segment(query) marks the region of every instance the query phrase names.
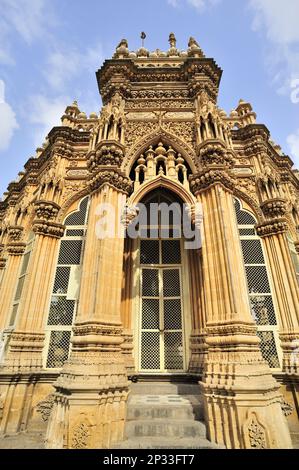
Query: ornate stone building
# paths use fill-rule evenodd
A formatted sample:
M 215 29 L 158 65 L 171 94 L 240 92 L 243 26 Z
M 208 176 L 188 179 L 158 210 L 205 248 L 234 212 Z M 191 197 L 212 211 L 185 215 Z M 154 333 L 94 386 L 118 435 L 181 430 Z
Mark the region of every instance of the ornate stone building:
M 187 51 L 177 50 L 175 36 L 170 34 L 170 50 L 149 52 L 145 47 L 130 53 L 126 39 L 121 41 L 112 59 L 106 60 L 96 75 L 103 104 L 100 114 L 92 113 L 88 118 L 75 102 L 66 108 L 61 125 L 51 130 L 45 143 L 26 164 L 17 181 L 10 184 L 0 205 L 0 321 L 1 343 L 0 388 L 0 432 L 4 435 L 29 430 L 43 430 L 47 448 L 108 448 L 123 442 L 128 413 L 128 399 L 137 381 L 154 390 L 158 383 L 197 383 L 208 440 L 226 448 L 292 448 L 290 433 L 298 433 L 299 298 L 298 291 L 299 261 L 299 180 L 292 162 L 272 140 L 265 125 L 256 123 L 256 116 L 250 104 L 241 100 L 229 115 L 216 105 L 222 72 L 213 59 L 207 58 L 195 40 L 190 38 Z M 157 236 L 150 238 L 144 235 L 152 222 L 145 224 L 143 236 L 133 239 L 127 235 L 138 214 L 138 204 L 152 202 L 185 204 L 193 231 L 201 234 L 202 246 L 189 250 L 173 230 L 166 239 L 161 236 L 163 222 L 157 221 Z M 125 235 L 97 236 L 102 204 L 113 209 Z

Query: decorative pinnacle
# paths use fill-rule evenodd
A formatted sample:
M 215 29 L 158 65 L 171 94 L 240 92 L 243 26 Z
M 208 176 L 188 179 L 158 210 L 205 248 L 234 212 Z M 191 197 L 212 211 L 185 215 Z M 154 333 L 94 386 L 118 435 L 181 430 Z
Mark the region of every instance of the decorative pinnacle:
M 146 37 L 146 33 L 145 32 L 141 32 L 141 37 L 140 35 L 142 42 L 142 49 L 144 46 L 144 41 Z
M 174 34 L 175 33 L 170 33 L 169 38 L 169 43 L 171 48 L 176 48 L 176 38 Z

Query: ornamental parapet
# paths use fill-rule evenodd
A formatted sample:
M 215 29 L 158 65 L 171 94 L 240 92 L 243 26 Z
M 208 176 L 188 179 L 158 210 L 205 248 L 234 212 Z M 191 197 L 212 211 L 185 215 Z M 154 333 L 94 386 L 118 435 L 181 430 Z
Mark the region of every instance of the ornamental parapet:
M 47 221 L 54 220 L 58 214 L 60 207 L 59 205 L 51 201 L 41 200 L 40 200 L 35 203 L 35 213 L 38 219 L 39 220 L 43 220 Z
M 89 162 L 89 167 L 91 171 L 95 170 L 99 166 L 107 165 L 108 166 L 115 166 L 120 167 L 122 163 L 124 156 L 124 147 L 118 142 L 113 140 L 109 141 L 101 141 L 98 145 L 95 150 L 90 157 Z
M 24 229 L 22 226 L 10 226 L 8 229 L 8 238 L 10 242 L 14 242 L 19 241 L 23 238 L 22 237 Z
M 218 166 L 220 165 L 228 168 L 232 168 L 234 164 L 234 159 L 233 152 L 227 149 L 226 146 L 221 142 L 216 140 L 212 141 L 206 142 L 199 147 L 198 150 L 199 157 L 202 164 L 205 167 L 217 165 Z
M 14 256 L 22 256 L 26 248 L 26 243 L 18 242 L 12 242 L 7 245 L 7 251 L 9 255 Z
M 212 169 L 207 169 L 196 175 L 190 177 L 190 188 L 192 192 L 195 196 L 199 193 L 207 189 L 216 184 L 220 184 L 227 189 L 233 191 L 235 184 L 235 179 L 230 175 L 225 166 L 218 166 L 218 168 Z
M 288 229 L 288 224 L 286 220 L 287 219 L 281 218 L 279 219 L 275 219 L 256 225 L 256 229 L 258 236 L 263 237 L 265 237 L 275 235 L 282 233 L 285 233 Z
M 287 204 L 285 200 L 280 198 L 274 198 L 276 199 L 271 199 L 266 201 L 261 204 L 261 208 L 266 218 L 271 219 L 284 217 L 287 212 Z
M 99 189 L 106 184 L 110 185 L 117 190 L 126 194 L 130 194 L 133 188 L 133 184 L 131 180 L 126 176 L 118 170 L 113 168 L 109 169 L 103 168 L 98 170 L 100 171 L 90 179 L 90 187 L 91 191 L 95 191 Z
M 35 234 L 52 237 L 55 238 L 61 238 L 64 234 L 65 226 L 51 221 L 41 220 L 35 220 L 33 223 L 33 230 Z

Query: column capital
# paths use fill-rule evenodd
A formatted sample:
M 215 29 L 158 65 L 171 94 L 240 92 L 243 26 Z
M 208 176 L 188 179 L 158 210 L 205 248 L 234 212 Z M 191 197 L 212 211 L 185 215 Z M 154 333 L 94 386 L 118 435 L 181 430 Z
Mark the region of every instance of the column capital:
M 106 184 L 110 185 L 112 187 L 118 191 L 123 193 L 127 195 L 130 194 L 133 188 L 133 182 L 119 170 L 116 167 L 106 168 L 105 167 L 100 169 L 98 173 L 93 176 L 92 177 L 89 184 L 92 191 L 96 191 Z
M 203 142 L 198 148 L 198 154 L 201 162 L 204 167 L 211 168 L 215 165 L 219 165 L 223 166 L 227 168 L 232 168 L 234 163 L 234 157 L 232 149 L 228 149 L 223 141 L 216 139 Z
M 6 258 L 0 257 L 0 270 L 1 270 L 5 269 L 6 265 Z
M 287 204 L 285 199 L 279 198 L 272 198 L 274 199 L 269 199 L 262 203 L 261 206 L 262 211 L 266 218 L 271 219 L 280 218 L 285 216 L 287 212 Z
M 235 185 L 235 181 L 234 179 L 227 170 L 226 166 L 218 166 L 215 168 L 208 168 L 203 171 L 202 172 L 192 176 L 190 179 L 190 188 L 192 192 L 195 196 L 201 192 L 202 192 L 217 184 L 222 185 L 226 190 L 233 191 Z
M 65 226 L 51 221 L 41 220 L 35 220 L 33 224 L 33 230 L 35 234 L 51 237 L 55 238 L 59 238 L 63 237 L 65 228 Z
M 24 231 L 24 227 L 20 226 L 9 226 L 8 231 L 8 238 L 10 242 L 16 242 L 21 240 Z
M 12 242 L 7 245 L 7 251 L 9 255 L 14 256 L 22 256 L 26 248 L 26 243 L 20 242 Z
M 262 237 L 262 238 L 287 232 L 288 228 L 288 224 L 286 219 L 284 218 L 275 218 L 277 219 L 272 219 L 264 222 L 255 226 L 258 236 Z
M 299 241 L 298 241 L 294 242 L 294 243 L 296 251 L 298 254 L 299 256 Z
M 51 201 L 41 200 L 40 200 L 36 202 L 34 206 L 36 215 L 38 220 L 47 220 L 45 221 L 53 220 L 55 219 L 60 209 L 59 205 Z
M 120 167 L 122 163 L 124 156 L 124 146 L 117 141 L 112 140 L 110 141 L 102 141 L 96 146 L 96 150 L 91 155 L 89 161 L 89 167 L 92 171 L 99 166 L 105 165 L 110 167 L 115 166 Z

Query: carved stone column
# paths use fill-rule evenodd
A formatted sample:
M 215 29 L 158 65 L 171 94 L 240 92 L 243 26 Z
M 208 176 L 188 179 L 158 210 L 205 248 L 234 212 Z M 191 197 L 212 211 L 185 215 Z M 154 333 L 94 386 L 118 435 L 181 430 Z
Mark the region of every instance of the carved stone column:
M 297 279 L 286 236 L 288 225 L 284 215 L 287 213 L 286 202 L 280 199 L 275 199 L 263 203 L 262 208 L 266 221 L 257 226 L 257 232 L 259 236 L 263 238 L 272 275 L 272 280 L 276 298 L 280 329 L 280 337 L 283 354 L 283 371 L 291 375 L 299 375 L 299 291 Z
M 22 239 L 23 227 L 17 226 L 19 227 L 10 227 L 9 231 L 7 249 L 8 257 L 6 261 L 3 257 L 0 261 L 5 270 L 0 285 L 0 296 L 1 300 L 0 305 L 0 330 L 3 330 L 9 323 L 9 316 L 11 313 L 11 309 L 16 287 L 18 281 L 18 277 L 22 260 L 22 256 L 25 250 L 26 246 Z
M 106 170 L 100 169 L 91 180 L 90 185 L 92 191 L 89 221 L 83 264 L 78 313 L 74 328 L 71 355 L 55 385 L 56 390 L 55 401 L 49 423 L 46 441 L 47 448 L 109 448 L 111 444 L 123 438 L 123 432 L 128 385 L 124 356 L 121 351 L 122 338 L 121 307 L 121 291 L 123 271 L 123 253 L 124 239 L 115 231 L 125 203 L 127 193 L 131 188 L 131 182 L 116 169 Z M 109 227 L 109 234 L 100 234 L 99 215 L 106 217 L 108 214 L 113 225 Z
M 259 346 L 259 339 L 256 334 L 256 326 L 253 321 L 250 311 L 244 266 L 234 210 L 232 192 L 234 183 L 224 159 L 222 166 L 213 153 L 214 165 L 206 163 L 206 168 L 202 173 L 193 177 L 191 181 L 191 189 L 202 204 L 203 218 L 203 244 L 202 251 L 203 273 L 203 284 L 207 322 L 206 333 L 207 354 L 202 380 L 200 384 L 204 400 L 206 421 L 210 439 L 231 448 L 291 448 L 291 442 L 288 428 L 281 409 L 281 398 L 278 384 L 271 374 L 268 364 L 263 360 Z M 207 152 L 204 157 L 209 161 L 209 156 Z

